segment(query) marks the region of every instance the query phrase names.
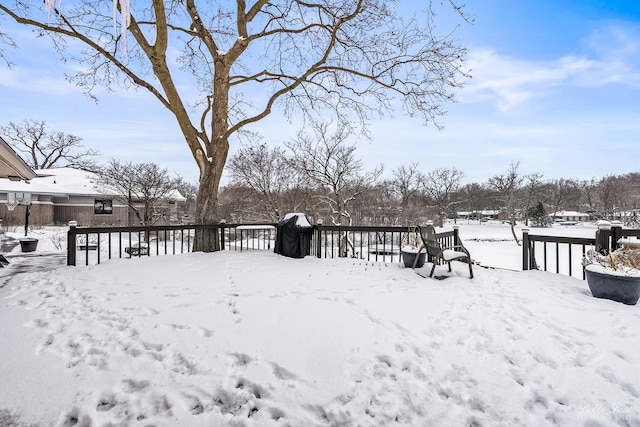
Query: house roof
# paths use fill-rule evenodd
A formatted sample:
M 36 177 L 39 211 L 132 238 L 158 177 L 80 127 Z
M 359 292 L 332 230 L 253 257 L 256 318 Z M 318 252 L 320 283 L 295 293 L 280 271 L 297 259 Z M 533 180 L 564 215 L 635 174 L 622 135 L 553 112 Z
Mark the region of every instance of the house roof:
M 98 190 L 96 175 L 90 172 L 71 168 L 53 168 L 55 169 L 36 170 L 37 176 L 29 182 L 17 181 L 4 181 L 0 182 L 0 192 L 28 192 L 35 194 L 58 196 L 83 195 L 103 195 L 107 192 Z
M 29 180 L 35 178 L 36 174 L 16 152 L 9 145 L 1 136 L 0 138 L 0 178 L 17 178 L 25 180 Z
M 575 211 L 563 211 L 555 212 L 554 216 L 559 217 L 589 217 L 589 214 Z
M 91 196 L 100 196 L 109 195 L 114 196 L 118 193 L 98 185 L 99 180 L 98 175 L 92 172 L 66 167 L 61 168 L 56 168 L 36 170 L 37 176 L 29 182 L 19 181 L 0 180 L 0 192 L 27 192 L 35 194 L 58 196 L 72 196 L 76 195 Z M 182 201 L 186 200 L 179 192 L 174 190 L 170 195 L 170 198 L 177 201 Z

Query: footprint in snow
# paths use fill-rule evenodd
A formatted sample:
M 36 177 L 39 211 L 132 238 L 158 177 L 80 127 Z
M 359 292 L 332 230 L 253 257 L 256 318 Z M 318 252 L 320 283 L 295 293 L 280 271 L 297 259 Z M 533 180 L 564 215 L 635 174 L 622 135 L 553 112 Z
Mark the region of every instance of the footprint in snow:
M 240 323 L 241 319 L 239 316 L 239 313 L 236 307 L 236 303 L 234 299 L 229 299 L 227 302 L 227 307 L 231 314 L 233 315 L 234 319 L 234 323 Z
M 208 338 L 212 337 L 214 334 L 213 330 L 201 327 L 198 327 L 197 329 L 200 336 Z

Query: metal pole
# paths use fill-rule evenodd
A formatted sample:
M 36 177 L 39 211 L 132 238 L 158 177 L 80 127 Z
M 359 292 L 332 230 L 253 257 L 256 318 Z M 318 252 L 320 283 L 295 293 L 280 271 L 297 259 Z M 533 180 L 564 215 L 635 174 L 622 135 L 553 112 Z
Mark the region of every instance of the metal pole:
M 26 206 L 25 217 L 25 237 L 27 236 L 28 232 L 28 228 L 30 212 L 30 205 L 28 204 L 24 206 Z

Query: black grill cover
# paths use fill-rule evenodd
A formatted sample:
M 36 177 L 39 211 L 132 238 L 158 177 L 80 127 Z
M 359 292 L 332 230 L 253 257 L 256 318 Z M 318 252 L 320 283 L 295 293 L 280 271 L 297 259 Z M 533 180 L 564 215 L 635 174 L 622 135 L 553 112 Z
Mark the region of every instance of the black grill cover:
M 274 252 L 281 255 L 294 258 L 303 258 L 310 254 L 311 240 L 313 233 L 313 227 L 309 226 L 303 226 L 297 225 L 298 215 L 294 215 L 282 220 L 277 224 L 276 233 L 276 239 Z

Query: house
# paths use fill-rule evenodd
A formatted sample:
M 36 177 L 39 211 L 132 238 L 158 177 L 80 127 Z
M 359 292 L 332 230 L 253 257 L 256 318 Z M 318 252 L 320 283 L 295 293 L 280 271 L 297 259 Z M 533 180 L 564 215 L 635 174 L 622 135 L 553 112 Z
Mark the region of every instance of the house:
M 461 211 L 457 212 L 458 218 L 472 220 L 476 220 L 485 221 L 489 220 L 498 219 L 501 213 L 497 210 L 481 210 L 479 211 L 473 211 L 469 212 L 465 211 Z
M 13 149 L 9 145 L 5 140 L 0 137 L 0 179 L 8 179 L 12 181 L 25 180 L 29 180 L 35 178 L 36 174 Z
M 570 223 L 585 222 L 590 220 L 590 214 L 573 211 L 565 211 L 563 210 L 551 215 L 555 222 Z
M 37 176 L 27 181 L 0 180 L 0 217 L 5 225 L 13 225 L 24 224 L 26 207 L 18 206 L 11 210 L 6 206 L 10 196 L 19 199 L 30 199 L 29 220 L 30 225 L 65 225 L 72 220 L 77 221 L 80 226 L 121 226 L 140 225 L 132 211 L 126 204 L 118 200 L 117 194 L 100 186 L 96 174 L 74 168 L 54 168 L 34 171 Z M 169 214 L 159 223 L 167 223 L 177 220 L 177 203 L 186 200 L 176 191 L 172 196 L 168 208 Z

